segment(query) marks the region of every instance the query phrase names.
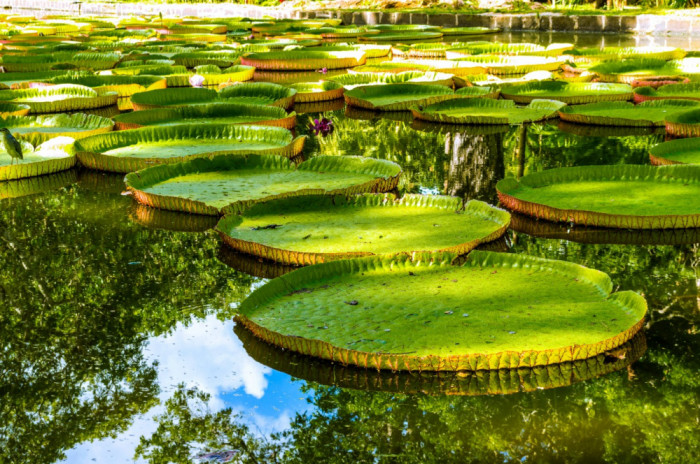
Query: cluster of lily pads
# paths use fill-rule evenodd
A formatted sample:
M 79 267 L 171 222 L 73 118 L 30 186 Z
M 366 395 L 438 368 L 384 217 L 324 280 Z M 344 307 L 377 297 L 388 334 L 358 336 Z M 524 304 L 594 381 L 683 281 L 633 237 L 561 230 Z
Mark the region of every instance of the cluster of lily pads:
M 334 108 L 374 112 L 404 112 L 416 120 L 439 125 L 501 125 L 528 124 L 557 118 L 576 125 L 659 127 L 676 136 L 700 136 L 700 61 L 670 47 L 582 49 L 569 44 L 505 44 L 486 40 L 492 29 L 406 25 L 342 26 L 336 20 L 256 21 L 243 18 L 44 18 L 0 16 L 3 72 L 0 76 L 0 125 L 21 142 L 22 159 L 0 155 L 0 181 L 64 171 L 77 163 L 94 170 L 125 173 L 126 187 L 148 215 L 149 208 L 220 218 L 215 229 L 228 247 L 261 259 L 303 268 L 277 278 L 255 291 L 241 306 L 237 320 L 260 339 L 293 351 L 347 364 L 380 369 L 448 371 L 532 367 L 590 359 L 629 341 L 641 327 L 646 310 L 644 298 L 632 292 L 612 292 L 612 281 L 603 273 L 570 263 L 474 249 L 505 234 L 512 218 L 508 212 L 485 203 L 443 196 L 395 195 L 402 167 L 389 161 L 349 156 L 302 157 L 306 136 L 294 136 L 298 114 Z M 557 169 L 498 182 L 499 201 L 508 209 L 550 221 L 628 229 L 699 228 L 700 167 L 690 166 L 606 166 Z M 689 138 L 660 144 L 650 154 L 653 164 L 700 163 L 700 139 Z M 315 136 L 333 136 L 333 121 L 320 117 L 310 125 Z

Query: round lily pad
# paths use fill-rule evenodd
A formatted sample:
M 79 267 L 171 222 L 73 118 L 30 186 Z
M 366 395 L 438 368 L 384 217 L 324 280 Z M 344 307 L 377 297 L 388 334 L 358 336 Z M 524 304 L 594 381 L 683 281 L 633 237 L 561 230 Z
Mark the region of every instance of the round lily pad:
M 225 244 L 240 251 L 285 264 L 306 265 L 365 255 L 391 255 L 421 251 L 446 251 L 458 254 L 468 253 L 481 243 L 493 240 L 503 235 L 508 226 L 510 215 L 485 203 L 473 200 L 462 206 L 462 200 L 456 197 L 407 195 L 398 200 L 392 195 L 368 194 L 354 197 L 334 196 L 313 196 L 279 199 L 258 204 L 245 211 L 242 216 L 230 215 L 222 219 L 216 227 Z
M 125 113 L 115 116 L 114 120 L 117 130 L 132 129 L 148 126 L 156 126 L 187 124 L 209 124 L 213 123 L 266 125 L 294 129 L 296 122 L 296 113 L 289 114 L 282 108 L 270 106 L 228 103 L 222 101 L 199 105 L 161 108 Z
M 689 111 L 683 112 L 677 112 L 667 116 L 665 122 L 666 134 L 677 137 L 696 137 L 700 136 L 700 109 L 690 109 Z
M 432 122 L 456 124 L 521 124 L 527 122 L 539 121 L 557 117 L 557 110 L 566 104 L 557 101 L 549 100 L 533 100 L 527 107 L 517 106 L 512 100 L 497 100 L 480 98 L 466 99 L 449 100 L 426 106 L 422 108 L 412 107 L 413 118 Z M 466 87 L 470 89 L 474 87 Z
M 559 69 L 564 62 L 557 58 L 530 56 L 507 56 L 483 55 L 456 59 L 455 62 L 470 66 L 485 68 L 489 74 L 498 75 L 504 75 L 525 74 L 536 71 L 555 71 Z
M 339 69 L 355 67 L 364 64 L 366 60 L 366 56 L 364 52 L 358 51 L 346 51 L 342 52 L 303 50 L 292 50 L 288 51 L 275 51 L 263 53 L 254 53 L 246 55 L 241 58 L 241 64 L 251 66 L 257 69 L 272 70 L 314 70 L 323 68 L 332 69 Z
M 509 209 L 526 215 L 557 222 L 571 222 L 579 225 L 634 229 L 652 229 L 700 227 L 700 204 L 696 201 L 700 192 L 700 166 L 672 166 L 615 165 L 611 166 L 590 166 L 559 168 L 528 175 L 519 179 L 507 178 L 498 182 L 497 189 L 500 202 Z
M 342 388 L 405 394 L 467 396 L 514 394 L 568 386 L 621 370 L 635 362 L 645 353 L 647 347 L 645 335 L 641 331 L 629 341 L 608 353 L 581 360 L 531 368 L 506 369 L 452 372 L 436 372 L 432 371 L 414 372 L 362 369 L 355 366 L 329 362 L 286 350 L 282 350 L 259 339 L 243 326 L 235 325 L 233 330 L 249 356 L 260 363 L 299 379 Z M 265 266 L 253 259 L 249 270 L 256 270 L 252 266 Z M 278 276 L 267 276 L 263 278 L 273 278 Z
M 452 86 L 453 84 L 453 75 L 445 73 L 428 72 L 418 71 L 406 71 L 397 73 L 386 72 L 382 73 L 369 72 L 353 73 L 333 77 L 330 79 L 340 84 L 347 90 L 360 86 L 378 84 L 407 83 L 411 83 Z
M 193 124 L 195 125 L 150 126 L 132 130 L 111 132 L 82 139 L 76 142 L 76 149 L 80 162 L 91 169 L 127 173 L 158 164 L 177 163 L 198 157 L 209 157 L 221 154 L 244 153 L 272 154 L 290 158 L 298 156 L 303 148 L 306 136 L 293 137 L 289 130 L 277 127 L 218 124 Z
M 641 102 L 651 100 L 676 99 L 700 100 L 700 84 L 671 84 L 667 85 L 661 86 L 656 89 L 649 87 L 641 87 L 634 90 L 634 98 L 635 102 Z
M 128 189 L 134 192 L 136 200 L 146 205 L 169 210 L 211 215 L 237 213 L 257 202 L 300 195 L 321 194 L 349 194 L 369 192 L 386 192 L 396 187 L 401 171 L 397 164 L 387 161 L 361 157 L 347 157 L 323 156 L 312 158 L 296 166 L 287 159 L 277 156 L 241 155 L 227 155 L 206 159 L 195 159 L 181 164 L 152 167 L 126 176 L 125 181 Z
M 295 103 L 307 103 L 340 99 L 343 97 L 344 89 L 342 85 L 333 81 L 321 81 L 319 82 L 303 82 L 291 84 L 288 86 L 297 91 L 295 99 Z
M 604 102 L 570 106 L 559 109 L 559 117 L 564 121 L 582 124 L 586 124 L 610 126 L 626 126 L 643 127 L 664 126 L 666 118 L 674 114 L 687 111 L 693 108 L 698 108 L 700 103 L 686 100 L 661 100 L 644 102 L 636 105 L 630 102 Z
M 98 91 L 88 87 L 68 84 L 58 85 L 29 89 L 7 90 L 0 90 L 0 100 L 10 103 L 26 105 L 30 107 L 30 113 L 36 114 L 43 113 L 51 113 L 77 111 L 116 105 L 118 98 L 118 93 L 110 91 Z
M 642 328 L 647 304 L 641 296 L 631 291 L 612 293 L 612 282 L 606 274 L 571 263 L 527 256 L 473 250 L 463 265 L 452 265 L 452 254 L 420 254 L 390 258 L 370 257 L 336 261 L 303 268 L 271 281 L 251 294 L 240 306 L 236 319 L 264 341 L 300 353 L 365 368 L 416 371 L 451 371 L 534 367 L 590 358 L 625 343 Z
M 29 113 L 30 109 L 29 105 L 23 104 L 19 104 L 3 102 L 0 102 L 0 117 L 5 118 L 9 116 L 25 116 Z
M 601 82 L 615 82 L 631 84 L 636 81 L 647 79 L 651 79 L 668 78 L 673 79 L 681 76 L 688 77 L 696 76 L 700 74 L 700 60 L 692 59 L 666 61 L 666 59 L 656 58 L 640 58 L 636 59 L 612 60 L 600 63 L 590 68 L 590 72 L 594 72 L 598 75 Z
M 700 138 L 688 138 L 668 141 L 657 145 L 651 148 L 650 153 L 650 160 L 653 165 L 693 164 L 700 164 Z
M 24 140 L 20 140 L 23 156 L 21 160 L 11 158 L 9 154 L 5 152 L 4 148 L 0 148 L 0 181 L 18 179 L 55 173 L 69 169 L 77 163 L 73 147 L 74 139 L 67 137 L 56 137 L 35 147 L 30 143 Z
M 403 83 L 401 84 L 371 85 L 357 87 L 344 93 L 345 101 L 348 105 L 378 111 L 400 111 L 409 110 L 412 106 L 427 105 L 459 97 L 449 88 L 439 85 L 409 84 Z
M 528 103 L 534 99 L 549 99 L 561 101 L 568 104 L 574 104 L 591 103 L 605 101 L 627 101 L 632 99 L 633 93 L 631 86 L 624 84 L 592 83 L 570 83 L 562 81 L 541 81 L 503 87 L 501 93 L 502 97 L 520 103 Z
M 225 87 L 219 91 L 219 98 L 230 102 L 252 104 L 275 106 L 289 110 L 294 104 L 297 90 L 277 84 L 265 82 L 254 82 L 250 83 L 246 82 Z
M 211 102 L 218 99 L 218 92 L 212 89 L 187 87 L 189 88 L 173 88 L 157 89 L 136 94 L 132 96 L 131 100 L 134 110 L 137 111 L 167 107 L 173 107 L 197 105 Z
M 25 116 L 12 116 L 0 119 L 0 128 L 7 128 L 15 137 L 24 139 L 36 146 L 52 138 L 62 136 L 78 139 L 97 134 L 111 131 L 115 124 L 112 120 L 98 116 L 79 113 L 71 115 L 62 113 L 53 115 Z
M 358 37 L 358 41 L 363 42 L 391 42 L 410 43 L 428 40 L 436 40 L 442 37 L 442 33 L 435 31 L 412 31 L 408 32 L 392 31 L 383 32 L 383 31 L 378 34 L 365 35 Z

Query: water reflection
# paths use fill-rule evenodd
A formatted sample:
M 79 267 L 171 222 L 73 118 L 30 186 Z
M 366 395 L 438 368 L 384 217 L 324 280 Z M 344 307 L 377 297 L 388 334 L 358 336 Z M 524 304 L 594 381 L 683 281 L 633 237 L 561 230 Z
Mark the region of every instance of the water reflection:
M 401 372 L 379 371 L 338 364 L 284 350 L 259 340 L 244 327 L 237 325 L 234 330 L 249 356 L 265 365 L 306 381 L 331 386 L 361 390 L 413 394 L 464 396 L 501 395 L 567 386 L 625 368 L 641 357 L 646 349 L 646 340 L 641 333 L 612 354 L 602 355 L 581 361 L 537 368 L 505 369 L 491 371 L 459 372 Z
M 290 271 L 222 248 L 218 236 L 197 219 L 139 207 L 123 192 L 123 176 L 73 170 L 30 180 L 22 190 L 0 182 L 8 193 L 0 202 L 0 341 L 0 462 L 52 463 L 67 455 L 66 462 L 131 462 L 135 452 L 146 462 L 188 462 L 197 450 L 227 448 L 226 439 L 268 457 L 274 450 L 278 462 L 300 463 L 391 462 L 401 463 L 462 462 L 692 462 L 700 451 L 698 394 L 697 390 L 700 250 L 696 230 L 649 233 L 576 229 L 514 217 L 511 237 L 485 246 L 578 263 L 610 273 L 617 290 L 633 290 L 645 294 L 651 312 L 645 330 L 648 349 L 636 362 L 636 354 L 581 368 L 518 375 L 416 376 L 404 378 L 325 365 L 260 348 L 245 350 L 256 342 L 234 334 L 231 320 L 237 305 L 262 280 Z M 331 137 L 312 137 L 304 150 L 307 157 L 323 154 L 371 156 L 395 161 L 405 169 L 400 191 L 444 193 L 496 203 L 494 184 L 501 178 L 562 166 L 622 163 L 648 163 L 648 148 L 663 138 L 657 134 L 570 134 L 552 124 L 528 126 L 524 139 L 519 127 L 432 127 L 415 124 L 402 115 L 374 113 L 353 119 L 351 111 L 323 109 L 337 127 Z M 520 391 L 521 395 L 457 397 L 451 395 Z M 299 117 L 298 134 L 308 134 L 308 122 Z M 519 155 L 521 140 L 525 141 L 524 157 Z

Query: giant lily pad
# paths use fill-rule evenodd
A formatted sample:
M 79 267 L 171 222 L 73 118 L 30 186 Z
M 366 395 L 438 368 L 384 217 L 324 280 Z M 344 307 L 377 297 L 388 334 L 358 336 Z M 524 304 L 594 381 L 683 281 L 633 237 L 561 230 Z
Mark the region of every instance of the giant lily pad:
M 90 87 L 98 91 L 110 91 L 117 92 L 120 98 L 129 97 L 136 93 L 150 90 L 166 88 L 166 81 L 164 77 L 140 75 L 131 76 L 103 75 L 66 74 L 66 75 L 54 77 L 46 80 L 46 82 L 54 84 L 72 84 Z
M 463 255 L 482 243 L 501 237 L 509 225 L 510 214 L 478 201 L 468 202 L 463 208 L 462 201 L 455 197 L 408 195 L 397 201 L 393 195 L 368 194 L 354 197 L 334 196 L 313 196 L 290 198 L 270 201 L 253 206 L 241 216 L 229 214 L 216 226 L 225 244 L 240 251 L 285 264 L 306 265 L 368 255 L 391 255 L 421 251 L 447 251 Z
M 322 81 L 318 82 L 305 82 L 290 84 L 289 87 L 297 91 L 295 99 L 295 103 L 306 103 L 324 101 L 339 99 L 343 98 L 344 89 L 342 85 L 333 81 Z
M 133 129 L 145 126 L 164 125 L 221 123 L 234 124 L 245 124 L 264 125 L 281 127 L 292 130 L 296 122 L 296 113 L 289 114 L 282 108 L 270 106 L 229 103 L 221 101 L 206 104 L 152 109 L 121 114 L 114 117 L 117 130 Z
M 21 140 L 23 160 L 16 160 L 11 157 L 0 147 L 0 181 L 18 179 L 54 173 L 69 169 L 77 163 L 73 147 L 74 139 L 67 137 L 57 137 L 36 147 L 27 141 Z
M 272 70 L 313 70 L 322 68 L 333 69 L 340 69 L 353 67 L 363 65 L 366 60 L 366 56 L 364 52 L 352 51 L 342 51 L 336 52 L 330 51 L 324 52 L 308 50 L 292 50 L 290 51 L 277 51 L 262 53 L 252 53 L 241 58 L 241 64 L 246 65 L 253 66 L 257 69 Z
M 199 157 L 209 157 L 220 154 L 247 153 L 272 154 L 292 158 L 300 154 L 304 144 L 305 136 L 293 137 L 288 130 L 277 127 L 218 124 L 197 124 L 193 125 L 155 126 L 125 131 L 112 132 L 89 137 L 76 142 L 76 148 L 80 162 L 86 166 L 93 169 L 125 173 L 138 170 L 156 164 L 165 164 L 176 163 Z
M 677 112 L 667 116 L 665 122 L 666 133 L 673 136 L 680 137 L 696 137 L 700 136 L 700 110 L 694 110 L 690 110 L 685 112 Z
M 127 175 L 126 184 L 139 202 L 158 208 L 201 214 L 214 215 L 239 212 L 260 201 L 310 194 L 348 194 L 368 192 L 386 192 L 396 187 L 401 171 L 399 166 L 392 162 L 360 157 L 350 157 L 320 156 L 301 163 L 298 167 L 282 157 L 251 155 L 228 155 L 205 159 L 197 159 L 181 164 L 155 167 Z
M 671 84 L 669 85 L 665 85 L 655 89 L 651 87 L 641 87 L 634 90 L 634 98 L 635 102 L 641 102 L 651 100 L 676 99 L 700 100 L 700 84 Z
M 353 73 L 333 77 L 330 79 L 340 84 L 347 90 L 364 85 L 403 83 L 415 83 L 420 84 L 443 85 L 450 87 L 453 85 L 453 77 L 451 74 L 443 73 L 416 71 L 406 71 L 397 73 L 375 73 L 371 72 Z
M 631 86 L 624 84 L 590 83 L 569 83 L 562 81 L 542 81 L 516 85 L 512 85 L 502 88 L 501 94 L 504 98 L 512 100 L 518 103 L 528 103 L 534 99 L 549 99 L 558 100 L 568 104 L 577 104 L 607 101 L 627 101 L 632 99 L 633 93 Z
M 686 100 L 662 100 L 645 102 L 635 105 L 630 102 L 604 102 L 564 107 L 559 110 L 559 115 L 562 120 L 581 124 L 646 127 L 663 126 L 666 117 L 681 112 L 685 112 L 690 109 L 699 107 L 700 103 Z
M 30 109 L 29 105 L 23 104 L 19 104 L 3 102 L 0 102 L 0 117 L 5 118 L 11 116 L 25 116 L 29 113 Z
M 669 61 L 661 59 L 635 59 L 607 61 L 596 65 L 589 69 L 599 75 L 599 80 L 603 82 L 615 82 L 632 84 L 636 81 L 652 78 L 656 79 L 663 78 L 675 78 L 680 76 L 689 77 L 700 77 L 700 60 L 694 58 L 689 59 Z
M 0 128 L 7 128 L 16 137 L 26 140 L 35 146 L 55 137 L 63 136 L 78 139 L 97 134 L 111 131 L 115 123 L 109 119 L 93 115 L 78 113 L 71 115 L 65 114 L 30 116 L 12 116 L 5 118 L 0 118 Z
M 401 83 L 403 84 L 369 85 L 355 88 L 345 92 L 344 97 L 348 105 L 372 110 L 385 111 L 398 111 L 407 110 L 416 105 L 427 105 L 459 97 L 450 89 L 444 86 L 423 84 L 419 85 Z
M 289 110 L 294 104 L 297 92 L 296 90 L 278 84 L 262 82 L 257 82 L 253 83 L 241 83 L 225 87 L 219 91 L 219 98 L 223 100 L 228 100 L 238 103 L 257 104 L 275 106 Z
M 534 100 L 526 107 L 516 106 L 515 102 L 508 100 L 497 100 L 480 98 L 472 99 L 455 99 L 441 102 L 427 106 L 421 109 L 416 107 L 412 108 L 414 118 L 426 121 L 455 124 L 521 124 L 527 122 L 539 121 L 557 117 L 557 111 L 566 104 L 557 101 L 549 100 Z
M 117 104 L 118 93 L 109 91 L 97 91 L 85 86 L 66 84 L 31 89 L 9 90 L 0 90 L 0 101 L 30 106 L 30 113 L 36 114 L 41 113 L 51 113 L 77 111 L 105 107 Z
M 203 85 L 207 87 L 211 87 L 233 83 L 248 81 L 252 79 L 256 68 L 249 66 L 236 65 L 222 69 L 214 65 L 204 65 L 195 67 L 195 73 L 203 77 Z M 190 73 L 184 74 L 174 74 L 166 76 L 168 87 L 187 87 L 191 85 L 190 80 L 194 74 Z
M 218 99 L 218 94 L 214 89 L 198 88 L 165 88 L 140 93 L 133 96 L 131 101 L 135 111 L 167 107 L 175 107 L 196 105 L 213 102 Z
M 525 74 L 536 71 L 555 71 L 559 69 L 564 62 L 556 58 L 529 56 L 496 56 L 484 55 L 457 59 L 455 61 L 465 66 L 482 67 L 486 69 L 489 74 L 498 75 L 504 75 Z
M 613 284 L 606 274 L 571 263 L 526 256 L 474 250 L 462 266 L 449 264 L 454 255 L 437 253 L 389 258 L 371 257 L 344 260 L 303 268 L 271 281 L 251 294 L 240 306 L 236 319 L 263 340 L 289 350 L 325 359 L 367 368 L 415 371 L 454 371 L 532 367 L 586 359 L 623 344 L 641 329 L 646 311 L 646 301 L 633 291 L 611 293 Z
M 685 51 L 679 48 L 669 47 L 605 47 L 601 48 L 580 48 L 572 50 L 569 53 L 576 61 L 599 61 L 612 62 L 617 60 L 628 59 L 667 60 L 682 59 L 685 55 Z
M 436 40 L 442 37 L 442 33 L 437 31 L 414 31 L 404 33 L 393 31 L 389 32 L 381 32 L 378 34 L 371 34 L 358 37 L 358 41 L 363 42 L 395 42 L 410 43 L 428 40 Z
M 509 209 L 526 215 L 557 222 L 571 222 L 579 225 L 634 229 L 655 229 L 700 227 L 700 203 L 696 200 L 700 192 L 700 166 L 671 166 L 616 165 L 612 166 L 586 166 L 553 169 L 528 175 L 518 180 L 509 177 L 497 183 L 499 201 Z
M 689 138 L 687 139 L 672 140 L 657 145 L 651 148 L 650 153 L 650 160 L 652 164 L 657 165 L 688 164 L 700 164 L 700 138 Z M 697 109 L 694 113 L 700 113 Z

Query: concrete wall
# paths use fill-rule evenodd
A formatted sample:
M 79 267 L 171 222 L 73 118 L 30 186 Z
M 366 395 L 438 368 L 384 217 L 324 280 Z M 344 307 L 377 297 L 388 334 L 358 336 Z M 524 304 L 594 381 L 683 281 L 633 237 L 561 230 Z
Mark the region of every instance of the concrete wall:
M 3 0 L 0 5 L 12 6 L 13 10 L 30 9 L 43 14 L 67 13 L 77 15 L 79 11 L 86 15 L 156 15 L 161 12 L 165 16 L 237 17 L 261 18 L 268 15 L 277 18 L 339 18 L 347 25 L 400 24 L 427 24 L 451 27 L 460 26 L 478 26 L 497 27 L 507 31 L 574 32 L 581 33 L 620 33 L 645 34 L 657 36 L 700 37 L 700 18 L 683 12 L 672 15 L 607 16 L 599 15 L 588 15 L 578 16 L 549 13 L 514 14 L 488 13 L 475 15 L 463 14 L 440 14 L 332 11 L 300 11 L 284 6 L 268 8 L 230 3 L 208 4 L 166 4 L 106 2 L 77 4 L 70 0 Z

